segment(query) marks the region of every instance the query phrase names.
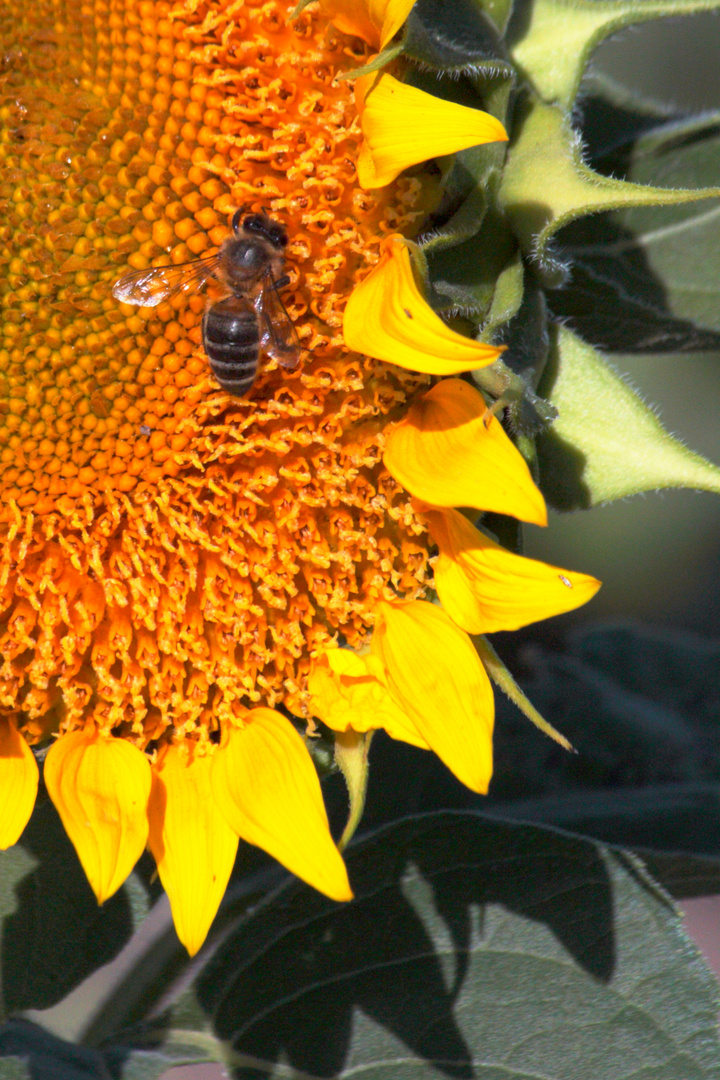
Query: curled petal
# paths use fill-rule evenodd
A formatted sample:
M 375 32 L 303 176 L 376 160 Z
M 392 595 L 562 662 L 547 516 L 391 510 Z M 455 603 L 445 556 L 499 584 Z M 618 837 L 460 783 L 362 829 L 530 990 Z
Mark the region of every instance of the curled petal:
M 321 0 L 321 8 L 340 31 L 360 37 L 375 48 L 382 50 L 406 21 L 416 0 Z
M 331 836 L 317 773 L 302 739 L 287 719 L 269 708 L 257 708 L 247 714 L 245 728 L 230 730 L 213 761 L 213 788 L 215 800 L 230 828 L 243 839 L 265 850 L 300 878 L 335 900 L 350 900 L 352 895 L 343 860 Z
M 127 878 L 145 847 L 148 834 L 147 808 L 151 782 L 150 765 L 144 753 L 127 741 L 82 730 L 63 734 L 50 749 L 45 760 L 44 780 L 67 833 L 75 848 L 89 882 L 100 904 L 114 894 Z
M 350 349 L 414 371 L 439 375 L 451 375 L 483 367 L 494 362 L 503 350 L 465 337 L 451 330 L 428 305 L 416 283 L 407 243 L 401 235 L 393 234 L 384 242 L 381 260 L 353 292 L 346 307 L 343 326 L 345 342 Z
M 381 660 L 388 689 L 433 750 L 462 782 L 473 791 L 486 794 L 492 773 L 492 734 L 494 719 L 494 701 L 490 681 L 469 638 L 441 608 L 424 600 L 393 603 L 381 602 L 372 642 L 372 653 Z
M 153 768 L 153 783 L 149 806 L 149 846 L 157 864 L 159 875 L 168 896 L 178 937 L 192 957 L 203 944 L 224 894 L 234 864 L 238 843 L 237 835 L 228 825 L 213 798 L 211 779 L 212 758 L 198 754 L 191 748 L 188 754 L 171 744 Z
M 389 432 L 383 461 L 394 478 L 419 499 L 440 507 L 465 506 L 512 515 L 521 520 L 544 526 L 548 520 L 543 496 L 533 481 L 526 463 L 494 416 L 486 419 L 486 406 L 481 394 L 467 383 L 457 379 L 447 379 L 440 382 L 413 404 L 405 418 Z
M 357 163 L 358 180 L 362 188 L 371 189 L 386 186 L 405 169 L 435 157 L 450 154 L 469 147 L 490 142 L 507 140 L 507 134 L 502 124 L 488 113 L 441 99 L 403 83 L 385 72 L 359 77 L 354 84 L 364 140 L 361 146 Z
M 314 660 L 308 680 L 312 711 L 331 729 L 340 732 L 351 730 L 361 733 L 382 728 L 393 738 L 410 743 L 424 749 L 429 749 L 428 743 L 417 730 L 412 721 L 392 698 L 382 679 L 382 668 L 375 656 L 359 656 L 346 649 L 330 649 Z
M 18 841 L 31 815 L 37 792 L 39 771 L 34 754 L 12 720 L 0 718 L 0 850 L 6 850 Z
M 439 553 L 434 572 L 436 589 L 444 609 L 461 628 L 472 634 L 517 629 L 532 622 L 575 609 L 590 600 L 600 586 L 600 582 L 590 576 L 565 570 L 507 551 L 478 530 L 458 511 L 450 509 L 422 508 L 431 536 L 439 546 Z

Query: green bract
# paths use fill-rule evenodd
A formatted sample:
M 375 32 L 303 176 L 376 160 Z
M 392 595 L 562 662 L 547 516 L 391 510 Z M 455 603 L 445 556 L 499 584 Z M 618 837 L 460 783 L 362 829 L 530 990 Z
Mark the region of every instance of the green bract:
M 446 316 L 461 315 L 482 341 L 511 346 L 502 360 L 472 376 L 486 395 L 507 405 L 507 419 L 521 451 L 533 465 L 544 496 L 556 509 L 577 509 L 656 488 L 685 487 L 720 491 L 720 471 L 665 432 L 649 406 L 616 374 L 593 345 L 625 352 L 667 353 L 716 348 L 720 338 L 717 298 L 717 206 L 720 153 L 717 116 L 682 117 L 624 95 L 607 79 L 586 76 L 596 46 L 616 31 L 654 18 L 719 9 L 719 2 L 623 2 L 587 0 L 533 0 L 527 3 L 418 0 L 403 31 L 404 79 L 440 97 L 483 108 L 503 121 L 510 143 L 475 147 L 439 161 L 444 196 L 421 237 L 431 303 Z M 376 68 L 400 56 L 396 41 L 369 66 Z

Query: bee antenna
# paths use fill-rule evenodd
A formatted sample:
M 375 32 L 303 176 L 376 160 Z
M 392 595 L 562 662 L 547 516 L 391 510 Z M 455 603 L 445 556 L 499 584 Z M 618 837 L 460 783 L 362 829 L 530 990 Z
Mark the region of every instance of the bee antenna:
M 234 212 L 231 221 L 231 227 L 233 231 L 237 233 L 239 228 L 242 217 L 247 208 L 247 204 L 244 204 L 243 206 Z

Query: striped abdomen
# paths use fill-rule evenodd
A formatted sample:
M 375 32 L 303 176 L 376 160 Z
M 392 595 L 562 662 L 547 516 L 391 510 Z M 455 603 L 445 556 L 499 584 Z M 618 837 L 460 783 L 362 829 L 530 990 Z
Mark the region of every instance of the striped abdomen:
M 214 376 L 225 391 L 236 396 L 242 396 L 250 390 L 258 373 L 260 342 L 258 316 L 253 304 L 247 297 L 231 296 L 210 307 L 203 318 L 202 329 L 203 344 Z

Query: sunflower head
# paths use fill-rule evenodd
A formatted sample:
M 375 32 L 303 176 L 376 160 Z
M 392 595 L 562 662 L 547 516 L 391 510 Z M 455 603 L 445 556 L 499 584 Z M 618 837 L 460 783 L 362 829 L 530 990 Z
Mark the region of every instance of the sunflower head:
M 313 715 L 337 732 L 342 752 L 361 746 L 356 798 L 361 800 L 368 733 L 381 725 L 394 737 L 435 751 L 472 791 L 486 792 L 492 769 L 493 699 L 488 675 L 469 634 L 520 624 L 582 603 L 593 591 L 591 580 L 526 563 L 454 516 L 457 506 L 544 524 L 546 507 L 530 469 L 497 418 L 506 400 L 488 389 L 509 379 L 502 344 L 453 319 L 431 279 L 443 238 L 425 226 L 474 205 L 456 183 L 458 153 L 495 178 L 508 136 L 500 115 L 413 84 L 408 59 L 350 83 L 339 76 L 388 43 L 408 15 L 406 3 L 333 4 L 337 28 L 313 5 L 292 21 L 282 0 L 233 4 L 126 1 L 108 15 L 103 4 L 72 0 L 50 34 L 29 15 L 13 24 L 9 67 L 0 77 L 0 193 L 7 216 L 0 237 L 3 346 L 0 350 L 1 557 L 0 562 L 0 751 L 16 807 L 6 812 L 0 840 L 13 843 L 29 814 L 38 778 L 30 745 L 51 739 L 45 781 L 100 902 L 120 887 L 146 843 L 156 859 L 182 940 L 194 952 L 204 939 L 229 877 L 239 838 L 262 847 L 335 900 L 352 896 L 344 866 L 329 831 L 317 777 L 298 727 L 313 738 Z M 222 374 L 223 333 L 211 331 L 212 321 L 240 317 L 257 337 L 258 372 L 240 388 Z M 252 231 L 263 235 L 268 274 L 228 275 L 228 253 Z M 293 363 L 273 344 L 270 305 L 282 298 Z M 445 611 L 431 592 L 433 546 L 438 546 L 436 583 Z M 532 605 L 522 603 L 524 580 L 533 581 Z
M 381 465 L 385 429 L 425 380 L 348 351 L 342 340 L 342 312 L 355 280 L 377 261 L 383 234 L 414 227 L 424 210 L 420 181 L 404 179 L 391 191 L 365 193 L 356 184 L 353 162 L 361 139 L 350 88 L 334 78 L 350 52 L 364 56 L 363 46 L 327 28 L 309 11 L 289 25 L 283 5 L 246 6 L 241 17 L 176 5 L 129 4 L 106 31 L 91 27 L 79 2 L 43 48 L 26 49 L 5 79 L 2 169 L 7 215 L 0 258 L 8 269 L 3 291 L 5 348 L 0 354 L 0 437 L 4 464 L 2 514 L 6 523 L 2 697 L 32 739 L 92 723 L 146 745 L 168 730 L 201 738 L 252 704 L 286 701 L 301 712 L 303 671 L 310 650 L 338 633 L 358 644 L 372 625 L 374 603 L 389 590 L 414 595 L 423 584 L 424 531 L 401 490 Z M 229 216 L 239 207 L 270 214 L 287 228 L 285 303 L 303 348 L 302 363 L 291 372 L 266 355 L 250 395 L 236 399 L 217 387 L 200 341 L 203 310 L 217 296 L 186 293 L 153 307 L 118 304 L 109 288 L 122 273 L 177 266 L 214 255 L 229 234 Z

